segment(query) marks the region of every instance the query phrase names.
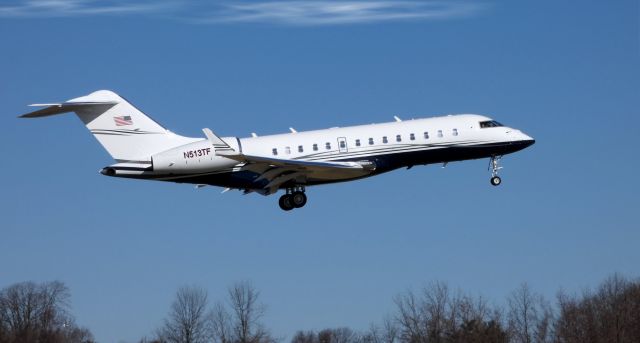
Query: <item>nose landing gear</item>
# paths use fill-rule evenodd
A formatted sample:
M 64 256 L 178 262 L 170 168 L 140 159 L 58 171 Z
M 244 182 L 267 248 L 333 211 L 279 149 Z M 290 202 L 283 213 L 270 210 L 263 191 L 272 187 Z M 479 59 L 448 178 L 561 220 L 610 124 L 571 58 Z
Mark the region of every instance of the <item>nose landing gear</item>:
M 304 206 L 307 202 L 307 197 L 305 193 L 305 188 L 302 186 L 295 187 L 291 187 L 286 189 L 286 193 L 280 197 L 279 201 L 279 205 L 281 209 L 285 211 L 289 211 L 295 208 L 300 208 Z
M 493 186 L 497 186 L 501 184 L 501 178 L 498 176 L 493 176 L 490 180 L 490 181 Z
M 497 186 L 501 184 L 501 178 L 497 175 L 499 170 L 503 167 L 499 166 L 499 162 L 502 157 L 503 156 L 492 156 L 490 160 L 489 167 L 492 173 L 492 178 L 491 176 L 490 182 L 493 186 Z

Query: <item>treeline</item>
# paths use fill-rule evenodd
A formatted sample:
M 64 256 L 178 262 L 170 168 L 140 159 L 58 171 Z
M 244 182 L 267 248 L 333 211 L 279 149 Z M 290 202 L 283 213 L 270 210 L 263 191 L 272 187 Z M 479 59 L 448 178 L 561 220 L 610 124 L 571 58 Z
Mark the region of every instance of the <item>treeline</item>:
M 15 284 L 0 290 L 0 343 L 93 343 L 93 336 L 89 330 L 77 326 L 73 317 L 70 313 L 70 293 L 68 289 L 63 283 L 55 281 L 42 283 L 26 282 Z
M 459 290 L 452 290 L 446 283 L 433 283 L 417 291 L 408 291 L 394 297 L 395 309 L 391 315 L 364 331 L 355 331 L 347 327 L 329 328 L 318 331 L 299 331 L 291 338 L 291 343 L 483 343 L 487 342 L 504 343 L 626 343 L 640 343 L 640 281 L 627 279 L 616 274 L 603 281 L 596 290 L 574 295 L 559 292 L 553 303 L 523 284 L 507 296 L 504 306 L 492 305 L 484 298 L 470 295 Z M 164 325 L 156 333 L 153 339 L 142 339 L 140 343 L 271 343 L 283 341 L 273 337 L 261 322 L 265 309 L 258 301 L 259 294 L 249 283 L 239 283 L 228 289 L 227 302 L 219 302 L 209 309 L 206 292 L 199 288 L 183 288 L 179 290 Z
M 485 298 L 454 290 L 444 283 L 433 283 L 418 290 L 401 293 L 394 298 L 395 309 L 383 321 L 371 325 L 367 330 L 357 331 L 344 327 L 295 332 L 290 343 L 482 343 L 486 342 L 505 343 L 631 343 L 640 342 L 640 281 L 628 279 L 616 274 L 603 281 L 596 289 L 571 295 L 561 291 L 552 302 L 523 284 L 507 296 L 504 306 L 490 304 Z M 229 287 L 226 297 L 216 302 L 210 302 L 206 291 L 197 287 L 184 287 L 179 289 L 164 321 L 154 333 L 138 342 L 146 343 L 279 343 L 286 340 L 274 336 L 263 323 L 266 308 L 259 301 L 259 293 L 249 282 L 242 282 Z M 25 282 L 12 285 L 0 290 L 0 343 L 94 343 L 93 336 L 88 329 L 77 326 L 70 312 L 70 292 L 62 282 L 33 283 Z
M 386 330 L 386 336 L 394 339 L 383 341 L 388 343 L 475 342 L 556 343 L 609 342 L 640 342 L 640 282 L 627 280 L 619 275 L 613 275 L 605 280 L 595 291 L 586 291 L 579 295 L 569 295 L 563 292 L 559 293 L 554 304 L 546 300 L 543 296 L 532 291 L 526 283 L 522 285 L 508 296 L 505 307 L 489 305 L 485 299 L 464 294 L 460 291 L 452 292 L 446 284 L 436 283 L 424 288 L 419 292 L 407 292 L 395 298 L 396 310 L 391 331 Z M 366 341 L 368 337 L 374 338 L 368 341 L 379 343 L 374 333 L 362 336 Z

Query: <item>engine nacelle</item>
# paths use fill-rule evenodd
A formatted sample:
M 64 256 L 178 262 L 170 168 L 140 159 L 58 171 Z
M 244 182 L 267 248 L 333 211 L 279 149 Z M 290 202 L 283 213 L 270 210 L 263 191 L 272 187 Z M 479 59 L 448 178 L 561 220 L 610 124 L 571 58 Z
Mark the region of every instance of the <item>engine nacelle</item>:
M 196 172 L 202 172 L 219 170 L 232 167 L 239 162 L 225 157 L 217 156 L 214 149 L 208 140 L 203 140 L 178 147 L 156 154 L 152 156 L 153 171 L 156 173 L 179 174 L 184 174 Z M 225 138 L 228 143 L 236 143 L 237 138 Z

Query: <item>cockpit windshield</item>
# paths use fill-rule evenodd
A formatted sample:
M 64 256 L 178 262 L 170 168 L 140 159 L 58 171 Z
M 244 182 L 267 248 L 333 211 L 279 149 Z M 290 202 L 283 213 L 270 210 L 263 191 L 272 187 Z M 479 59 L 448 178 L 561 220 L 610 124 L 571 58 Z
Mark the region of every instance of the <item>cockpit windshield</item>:
M 490 120 L 492 121 L 483 121 L 478 124 L 480 124 L 480 128 L 499 127 L 501 127 L 504 126 L 500 123 L 494 120 Z

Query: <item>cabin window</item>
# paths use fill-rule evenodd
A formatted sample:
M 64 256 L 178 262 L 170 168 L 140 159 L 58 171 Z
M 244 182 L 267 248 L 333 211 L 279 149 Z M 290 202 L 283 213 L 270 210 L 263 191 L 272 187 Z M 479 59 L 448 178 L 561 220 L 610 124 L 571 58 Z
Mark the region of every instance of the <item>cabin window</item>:
M 272 154 L 275 156 L 279 154 L 278 153 L 277 148 L 273 148 L 272 150 Z
M 437 136 L 440 138 L 444 137 L 443 136 L 443 134 L 442 130 L 438 130 L 437 132 Z
M 326 150 L 330 150 L 331 149 L 331 145 L 330 142 L 326 142 Z
M 361 146 L 361 144 L 360 139 L 356 139 L 355 141 L 355 145 L 357 146 Z
M 410 140 L 413 140 L 411 141 L 415 140 L 415 135 L 416 134 L 412 133 L 410 135 Z
M 345 147 L 346 149 L 346 142 L 342 140 L 338 142 L 340 143 L 339 144 L 340 148 L 344 149 Z
M 290 154 L 291 152 L 291 151 L 290 147 L 286 146 L 288 147 L 285 147 L 285 152 L 286 154 Z
M 314 152 L 315 151 L 318 151 L 318 145 L 317 144 L 313 144 L 312 148 Z
M 429 139 L 429 133 L 425 131 L 424 133 L 424 137 L 425 139 Z
M 489 120 L 491 121 L 485 121 L 478 123 L 480 124 L 480 128 L 499 127 L 503 126 L 502 124 L 494 120 Z
M 454 128 L 452 131 L 453 136 L 458 136 L 458 130 Z
M 383 143 L 388 143 L 388 141 L 387 136 L 383 136 L 382 139 Z
M 396 140 L 397 142 L 401 142 L 402 140 L 401 135 L 396 135 Z
M 374 143 L 374 139 L 373 138 L 369 138 L 368 141 L 369 145 L 373 145 Z
M 298 147 L 298 152 L 302 153 L 303 151 L 303 147 L 304 146 L 300 145 Z

